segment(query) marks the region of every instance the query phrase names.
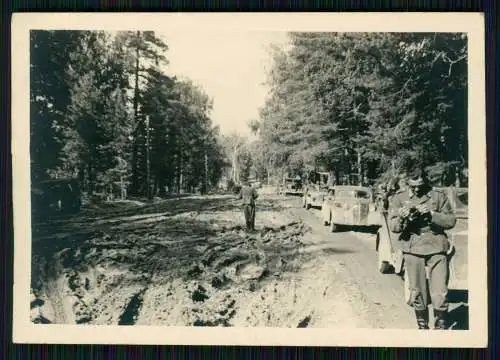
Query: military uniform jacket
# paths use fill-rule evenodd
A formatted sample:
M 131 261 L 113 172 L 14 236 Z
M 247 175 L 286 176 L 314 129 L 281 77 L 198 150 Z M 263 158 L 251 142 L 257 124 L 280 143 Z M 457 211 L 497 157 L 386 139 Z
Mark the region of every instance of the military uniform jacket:
M 242 199 L 243 205 L 255 205 L 255 200 L 258 196 L 256 190 L 253 188 L 248 186 L 244 186 L 241 190 L 239 196 L 240 199 Z
M 449 242 L 444 230 L 450 229 L 455 226 L 456 220 L 447 197 L 445 193 L 439 190 L 433 189 L 426 194 L 419 198 L 415 195 L 412 197 L 407 189 L 398 191 L 390 200 L 389 215 L 389 226 L 392 232 L 401 234 L 399 238 L 402 243 L 402 251 L 417 255 L 430 255 L 445 252 L 449 249 Z M 421 204 L 426 204 L 432 215 L 430 221 L 426 222 L 421 222 L 410 230 L 403 229 L 404 220 L 399 217 L 399 209 L 405 206 L 410 207 Z

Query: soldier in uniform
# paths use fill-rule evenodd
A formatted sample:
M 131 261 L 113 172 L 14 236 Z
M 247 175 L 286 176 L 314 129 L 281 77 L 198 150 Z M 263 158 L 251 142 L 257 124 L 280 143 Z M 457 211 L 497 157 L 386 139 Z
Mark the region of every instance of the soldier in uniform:
M 390 200 L 396 193 L 399 189 L 399 179 L 400 178 L 396 177 L 392 179 L 386 184 L 379 185 L 377 197 L 376 202 L 376 208 L 383 212 L 387 212 L 389 207 Z
M 258 195 L 255 189 L 250 185 L 248 181 L 245 181 L 243 186 L 239 194 L 239 197 L 242 201 L 244 215 L 245 217 L 246 227 L 248 231 L 255 231 L 255 199 L 257 199 Z
M 431 188 L 424 170 L 418 169 L 408 175 L 407 189 L 402 189 L 396 192 L 391 201 L 389 212 L 389 225 L 392 231 L 399 234 L 404 257 L 410 295 L 408 303 L 414 308 L 419 329 L 429 329 L 429 321 L 428 304 L 429 294 L 434 311 L 434 329 L 447 329 L 448 299 L 448 261 L 447 252 L 450 246 L 444 230 L 450 229 L 455 226 L 456 220 L 447 197 L 443 192 Z

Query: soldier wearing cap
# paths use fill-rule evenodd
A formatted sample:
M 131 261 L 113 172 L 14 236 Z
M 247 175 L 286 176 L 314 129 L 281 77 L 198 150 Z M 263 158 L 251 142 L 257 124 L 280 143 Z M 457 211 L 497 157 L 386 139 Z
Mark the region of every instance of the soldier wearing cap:
M 243 204 L 243 210 L 245 218 L 246 226 L 248 231 L 255 231 L 255 201 L 258 196 L 256 190 L 251 186 L 247 180 L 245 180 L 243 186 L 239 194 L 238 198 L 242 200 Z
M 377 209 L 383 212 L 387 212 L 389 207 L 390 200 L 396 193 L 399 189 L 399 179 L 400 178 L 396 177 L 384 184 L 379 185 L 379 188 L 377 198 Z
M 406 188 L 399 190 L 391 200 L 389 212 L 389 225 L 392 231 L 399 234 L 404 257 L 410 295 L 407 303 L 414 308 L 419 329 L 429 329 L 429 321 L 428 304 L 429 294 L 434 311 L 434 329 L 447 329 L 447 321 L 446 317 L 448 310 L 448 260 L 447 253 L 450 245 L 444 230 L 450 229 L 455 226 L 456 220 L 447 197 L 443 192 L 431 188 L 425 172 L 420 168 L 409 174 Z

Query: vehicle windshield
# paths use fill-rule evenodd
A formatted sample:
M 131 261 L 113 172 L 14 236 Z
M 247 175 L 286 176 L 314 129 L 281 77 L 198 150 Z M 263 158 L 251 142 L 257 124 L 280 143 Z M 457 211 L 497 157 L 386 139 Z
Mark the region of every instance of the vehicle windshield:
M 337 190 L 335 193 L 335 197 L 342 198 L 353 198 L 370 199 L 370 195 L 368 192 L 361 190 Z

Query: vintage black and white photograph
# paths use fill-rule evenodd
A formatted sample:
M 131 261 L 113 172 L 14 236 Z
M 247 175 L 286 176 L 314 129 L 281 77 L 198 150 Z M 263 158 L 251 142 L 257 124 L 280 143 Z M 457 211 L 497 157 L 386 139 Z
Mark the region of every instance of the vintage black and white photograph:
M 141 29 L 121 27 L 31 28 L 27 31 L 29 98 L 19 101 L 25 109 L 25 145 L 29 155 L 25 160 L 27 182 L 25 212 L 26 242 L 26 294 L 30 324 L 40 333 L 56 325 L 73 325 L 81 329 L 103 324 L 117 329 L 141 327 L 324 329 L 416 330 L 423 339 L 441 333 L 471 331 L 471 284 L 483 284 L 476 311 L 482 311 L 486 288 L 485 257 L 471 256 L 472 247 L 486 246 L 485 230 L 471 234 L 469 193 L 476 194 L 476 228 L 484 225 L 481 180 L 472 188 L 473 171 L 484 171 L 484 114 L 471 112 L 471 31 L 420 30 L 348 31 L 253 27 L 177 28 L 159 23 L 149 28 L 144 18 Z M 471 121 L 480 124 L 474 140 L 480 144 L 472 158 Z M 470 268 L 485 267 L 472 275 Z

